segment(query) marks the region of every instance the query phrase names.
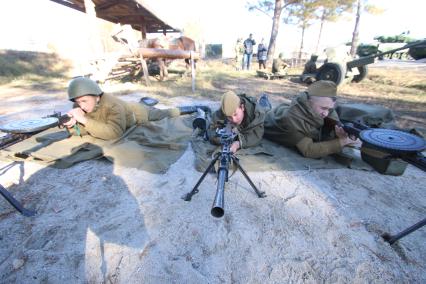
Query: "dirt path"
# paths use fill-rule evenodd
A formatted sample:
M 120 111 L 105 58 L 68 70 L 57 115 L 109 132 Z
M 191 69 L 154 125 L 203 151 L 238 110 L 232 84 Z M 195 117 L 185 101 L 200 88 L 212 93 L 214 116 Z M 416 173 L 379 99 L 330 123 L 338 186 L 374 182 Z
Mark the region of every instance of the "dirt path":
M 12 161 L 0 161 L 0 182 L 28 207 L 38 211 L 38 215 L 32 218 L 24 218 L 17 213 L 0 197 L 0 282 L 9 283 L 264 283 L 316 283 L 320 282 L 359 283 L 422 283 L 426 282 L 426 232 L 424 228 L 408 236 L 392 247 L 379 236 L 384 232 L 395 233 L 424 218 L 426 212 L 425 173 L 410 165 L 402 177 L 384 176 L 377 173 L 346 169 L 337 170 L 249 172 L 254 182 L 268 195 L 262 199 L 257 198 L 243 176 L 238 171 L 226 185 L 225 200 L 225 216 L 219 220 L 209 215 L 216 188 L 216 178 L 209 174 L 191 202 L 182 201 L 181 196 L 192 188 L 200 176 L 194 169 L 194 155 L 190 146 L 184 155 L 164 174 L 159 175 L 133 169 L 117 167 L 103 160 L 83 162 L 68 169 L 45 168 L 38 164 L 27 162 L 5 169 Z M 69 105 L 63 101 L 65 93 L 57 93 L 52 100 L 28 101 L 23 97 L 10 95 L 0 107 L 0 112 L 18 112 L 19 117 L 40 116 L 54 107 L 66 109 Z M 296 94 L 301 87 L 288 81 L 288 88 L 278 82 L 271 82 L 272 99 L 275 104 Z M 178 96 L 163 101 L 168 105 L 195 103 L 194 97 Z M 127 100 L 137 100 L 143 92 L 122 97 Z M 0 121 L 8 121 L 13 116 L 1 116 Z M 224 82 L 223 89 L 229 84 L 236 82 Z M 237 82 L 237 86 L 247 86 L 242 82 Z

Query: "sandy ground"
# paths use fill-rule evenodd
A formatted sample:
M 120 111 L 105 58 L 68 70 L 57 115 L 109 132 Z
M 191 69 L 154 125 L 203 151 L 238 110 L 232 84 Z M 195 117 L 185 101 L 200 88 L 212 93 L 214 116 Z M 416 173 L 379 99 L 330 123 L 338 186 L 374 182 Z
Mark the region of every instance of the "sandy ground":
M 194 169 L 194 155 L 190 145 L 183 156 L 164 174 L 153 174 L 135 169 L 121 168 L 102 160 L 84 162 L 65 170 L 46 168 L 38 164 L 29 162 L 12 164 L 11 160 L 0 162 L 0 183 L 27 207 L 38 211 L 38 215 L 30 218 L 22 217 L 0 197 L 0 282 L 5 283 L 341 283 L 426 283 L 426 229 L 420 229 L 391 246 L 380 237 L 383 232 L 396 233 L 426 217 L 425 173 L 410 165 L 402 177 L 384 176 L 377 173 L 345 169 L 337 170 L 249 172 L 250 177 L 260 189 L 266 191 L 268 197 L 259 199 L 239 171 L 229 179 L 225 192 L 225 216 L 219 219 L 211 216 L 210 211 L 216 189 L 216 177 L 209 174 L 190 203 L 183 201 L 180 196 L 192 189 L 200 176 Z M 39 103 L 47 108 L 35 109 L 34 104 L 14 95 L 2 94 L 3 100 L 0 113 L 14 113 L 20 118 L 42 115 L 53 110 L 66 110 L 69 104 L 62 100 L 66 94 L 59 93 Z M 188 98 L 180 97 L 172 99 L 174 105 L 188 102 Z M 3 115 L 0 119 L 2 123 L 11 120 L 13 116 Z M 124 97 L 129 100 L 136 100 L 141 94 Z

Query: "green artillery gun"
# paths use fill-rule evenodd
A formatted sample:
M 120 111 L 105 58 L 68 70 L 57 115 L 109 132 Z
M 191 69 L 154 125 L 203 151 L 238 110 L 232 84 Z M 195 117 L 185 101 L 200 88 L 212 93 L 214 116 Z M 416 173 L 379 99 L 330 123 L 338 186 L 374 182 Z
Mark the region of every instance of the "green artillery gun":
M 371 55 L 359 58 L 349 61 L 343 60 L 339 61 L 329 60 L 320 67 L 315 75 L 315 80 L 329 80 L 334 82 L 338 85 L 344 82 L 348 81 L 357 83 L 363 80 L 367 75 L 368 70 L 366 65 L 374 63 L 376 58 L 382 57 L 387 54 L 391 54 L 404 49 L 413 48 L 422 45 L 426 45 L 426 40 L 410 43 L 402 47 Z

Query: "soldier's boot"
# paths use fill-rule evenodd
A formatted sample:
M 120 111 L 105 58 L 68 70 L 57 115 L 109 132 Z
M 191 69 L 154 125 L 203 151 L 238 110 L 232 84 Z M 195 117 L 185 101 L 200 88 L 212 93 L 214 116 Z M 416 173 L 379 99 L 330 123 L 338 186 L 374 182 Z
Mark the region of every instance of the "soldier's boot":
M 259 105 L 264 109 L 267 111 L 271 110 L 272 108 L 272 107 L 271 103 L 270 103 L 267 95 L 266 94 L 262 94 L 262 95 L 259 99 Z
M 211 114 L 211 110 L 208 106 L 200 105 L 196 105 L 192 106 L 182 106 L 178 107 L 179 111 L 180 111 L 180 115 L 190 114 L 193 113 L 197 112 L 197 109 L 200 109 L 204 111 L 205 112 L 210 112 Z

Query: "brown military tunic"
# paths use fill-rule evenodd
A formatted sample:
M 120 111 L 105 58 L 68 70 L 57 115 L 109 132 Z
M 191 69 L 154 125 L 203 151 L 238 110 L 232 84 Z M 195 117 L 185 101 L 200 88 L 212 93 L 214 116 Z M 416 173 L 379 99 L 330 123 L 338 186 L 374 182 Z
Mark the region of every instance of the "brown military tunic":
M 244 116 L 242 123 L 236 128 L 238 135 L 238 140 L 242 149 L 257 146 L 260 142 L 263 136 L 264 130 L 264 126 L 265 112 L 256 102 L 255 98 L 248 97 L 244 94 L 238 95 L 244 104 L 245 105 Z M 218 145 L 218 141 L 214 134 L 215 129 L 224 123 L 226 117 L 220 108 L 212 114 L 212 123 L 210 127 L 209 136 L 210 142 Z
M 285 61 L 279 58 L 277 58 L 273 60 L 272 71 L 272 73 L 279 73 L 284 71 L 284 70 L 288 65 L 288 64 L 284 62 Z
M 126 130 L 135 124 L 139 124 L 154 120 L 158 120 L 167 117 L 174 117 L 179 115 L 179 109 L 174 109 L 160 110 L 147 107 L 139 103 L 126 102 L 108 94 L 103 94 L 98 104 L 92 112 L 86 114 L 87 122 L 85 125 L 78 123 L 81 135 L 88 135 L 105 140 L 111 140 L 121 137 Z M 68 129 L 72 135 L 77 135 L 75 128 Z M 78 107 L 78 105 L 74 105 L 74 107 Z
M 330 134 L 324 133 L 323 129 L 324 123 L 324 119 L 314 113 L 308 102 L 307 93 L 302 93 L 292 101 L 291 105 L 281 104 L 266 114 L 265 123 L 265 138 L 273 141 L 288 147 L 295 147 L 300 151 L 303 156 L 313 158 L 320 158 L 332 154 L 341 152 L 342 148 L 338 138 L 334 138 L 334 133 Z M 337 113 L 333 110 L 328 117 L 338 121 Z

